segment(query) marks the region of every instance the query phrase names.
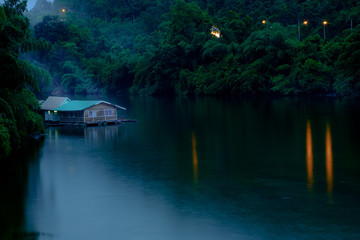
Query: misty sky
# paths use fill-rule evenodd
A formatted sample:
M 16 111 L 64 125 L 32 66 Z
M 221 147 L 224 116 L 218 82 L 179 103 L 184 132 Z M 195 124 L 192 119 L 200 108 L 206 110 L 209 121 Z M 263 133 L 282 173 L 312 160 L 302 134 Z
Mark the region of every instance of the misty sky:
M 27 7 L 29 11 L 31 9 L 31 7 L 32 9 L 35 4 L 37 0 L 28 0 Z
M 37 0 L 28 0 L 27 6 L 28 10 L 32 9 L 35 4 Z M 0 3 L 4 3 L 4 0 L 0 0 Z M 53 0 L 49 0 L 47 1 L 53 2 Z

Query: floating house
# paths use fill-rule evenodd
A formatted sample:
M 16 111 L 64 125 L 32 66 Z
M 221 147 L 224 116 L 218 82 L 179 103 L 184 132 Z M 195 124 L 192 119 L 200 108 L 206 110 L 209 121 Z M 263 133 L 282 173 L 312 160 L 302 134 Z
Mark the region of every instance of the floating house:
M 58 122 L 60 121 L 60 117 L 55 109 L 62 105 L 71 101 L 69 98 L 65 97 L 61 97 L 49 96 L 45 101 L 39 102 L 39 103 L 41 107 L 41 111 L 44 118 L 45 122 Z
M 86 124 L 84 125 L 98 124 L 117 123 L 121 115 L 121 111 L 126 111 L 126 108 L 104 101 L 82 101 L 74 100 L 67 103 L 63 104 L 55 109 L 60 119 L 59 120 L 61 124 Z

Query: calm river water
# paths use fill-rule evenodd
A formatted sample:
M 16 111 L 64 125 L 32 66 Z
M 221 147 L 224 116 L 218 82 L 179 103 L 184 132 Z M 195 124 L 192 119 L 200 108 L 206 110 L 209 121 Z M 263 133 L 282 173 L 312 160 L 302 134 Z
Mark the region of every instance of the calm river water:
M 116 126 L 82 128 L 78 127 L 48 127 L 43 147 L 31 156 L 27 178 L 23 187 L 23 193 L 8 192 L 8 202 L 2 203 L 3 208 L 8 203 L 15 220 L 10 223 L 26 232 L 26 239 L 77 240 L 81 239 L 172 240 L 213 240 L 322 239 L 360 239 L 360 111 L 359 104 L 344 100 L 322 99 L 302 100 L 290 99 L 263 99 L 251 100 L 203 98 L 175 98 L 126 97 L 109 100 L 115 103 L 127 107 L 129 117 L 138 119 L 138 123 L 129 123 Z

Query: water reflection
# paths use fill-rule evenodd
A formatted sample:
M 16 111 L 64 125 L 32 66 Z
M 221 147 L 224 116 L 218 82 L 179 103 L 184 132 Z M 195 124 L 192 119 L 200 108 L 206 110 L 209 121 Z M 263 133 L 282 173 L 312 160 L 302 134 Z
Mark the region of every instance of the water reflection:
M 91 143 L 96 145 L 105 143 L 112 143 L 117 142 L 118 137 L 120 134 L 119 130 L 119 126 L 115 125 L 111 126 L 101 127 L 89 127 L 84 129 L 84 133 L 85 139 Z
M 55 136 L 55 139 L 57 142 L 58 138 L 58 130 L 59 129 L 55 128 L 55 134 L 54 132 Z
M 58 142 L 59 134 L 58 128 L 49 128 L 47 130 L 48 138 L 51 142 L 52 141 Z
M 360 239 L 359 224 L 359 174 L 359 140 L 349 141 L 350 132 L 354 134 L 354 127 L 342 113 L 320 114 L 316 111 L 310 115 L 303 107 L 287 101 L 246 102 L 229 102 L 203 98 L 199 101 L 184 99 L 176 103 L 163 99 L 139 99 L 130 108 L 140 123 L 115 126 L 83 128 L 59 127 L 57 143 L 55 139 L 55 129 L 50 130 L 37 168 L 31 168 L 29 191 L 25 201 L 26 231 L 44 233 L 54 235 L 40 235 L 41 239 L 65 240 L 70 239 L 173 239 L 242 240 L 259 239 Z M 328 207 L 329 195 L 336 200 Z M 344 156 L 342 160 L 332 156 Z M 326 120 L 335 125 L 326 124 Z M 333 131 L 336 123 L 337 131 Z
M 196 186 L 198 182 L 198 159 L 196 147 L 196 137 L 194 131 L 192 134 L 192 152 L 193 166 L 194 182 Z
M 308 188 L 309 192 L 312 192 L 313 188 L 314 181 L 313 164 L 313 146 L 312 139 L 311 124 L 310 120 L 307 121 L 306 136 L 306 162 L 307 172 Z
M 327 123 L 326 128 L 326 167 L 327 187 L 327 192 L 329 196 L 330 197 L 331 197 L 333 190 L 333 158 L 332 141 L 330 125 L 331 124 Z
M 24 200 L 27 194 L 27 187 L 29 172 L 29 170 L 34 162 L 36 164 L 41 157 L 41 152 L 40 150 L 43 145 L 43 140 L 42 138 L 37 141 L 31 142 L 27 145 L 23 146 L 20 151 L 16 151 L 8 161 L 3 161 L 0 170 L 0 189 L 1 193 L 0 204 L 0 239 L 8 240 L 23 239 L 31 239 L 36 240 L 39 233 L 35 232 L 27 231 L 24 226 L 26 222 L 24 210 L 25 202 Z
M 333 156 L 332 141 L 331 128 L 329 122 L 326 123 L 325 144 L 325 165 L 326 173 L 327 193 L 331 199 L 333 191 Z M 308 119 L 306 130 L 306 157 L 307 179 L 309 193 L 313 191 L 314 179 L 314 162 L 312 132 L 311 123 Z

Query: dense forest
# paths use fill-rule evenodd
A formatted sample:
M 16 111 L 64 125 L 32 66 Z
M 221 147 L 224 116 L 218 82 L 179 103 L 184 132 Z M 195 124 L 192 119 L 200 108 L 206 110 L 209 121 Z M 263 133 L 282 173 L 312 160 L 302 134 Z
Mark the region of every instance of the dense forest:
M 50 77 L 46 71 L 34 65 L 21 57 L 28 52 L 39 50 L 50 49 L 52 46 L 45 41 L 39 41 L 31 37 L 29 20 L 23 14 L 26 9 L 26 2 L 15 0 L 11 0 L 4 3 L 0 8 L 0 76 L 1 80 L 0 97 L 0 160 L 5 159 L 11 151 L 18 149 L 25 138 L 37 132 L 41 133 L 43 129 L 42 119 L 38 113 L 39 105 L 34 93 L 39 90 L 38 81 L 49 81 Z
M 339 1 L 329 0 L 320 1 L 308 0 L 258 0 L 254 1 L 242 0 L 195 0 L 191 1 L 177 0 L 56 0 L 52 3 L 42 0 L 38 0 L 36 5 L 27 15 L 31 20 L 36 38 L 46 40 L 52 44 L 52 49 L 30 57 L 36 61 L 36 65 L 43 67 L 51 73 L 52 81 L 49 86 L 41 85 L 43 91 L 82 93 L 126 93 L 150 95 L 168 94 L 191 95 L 248 95 L 265 94 L 288 95 L 313 94 L 347 96 L 359 96 L 360 42 L 360 2 L 352 0 Z M 212 25 L 221 31 L 219 38 L 210 34 Z
M 336 1 L 332 0 L 317 1 L 311 0 L 228 0 L 224 1 L 216 0 L 57 0 L 52 1 L 38 0 L 34 8 L 27 12 L 25 0 L 6 0 L 0 7 L 0 71 L 1 77 L 0 100 L 0 159 L 18 146 L 21 138 L 42 129 L 41 118 L 37 113 L 39 109 L 34 93 L 69 94 L 96 94 L 100 93 L 154 95 L 222 95 L 249 96 L 262 94 L 277 95 L 303 95 L 360 96 L 360 3 L 355 0 Z M 218 36 L 211 34 L 214 29 L 220 31 Z

